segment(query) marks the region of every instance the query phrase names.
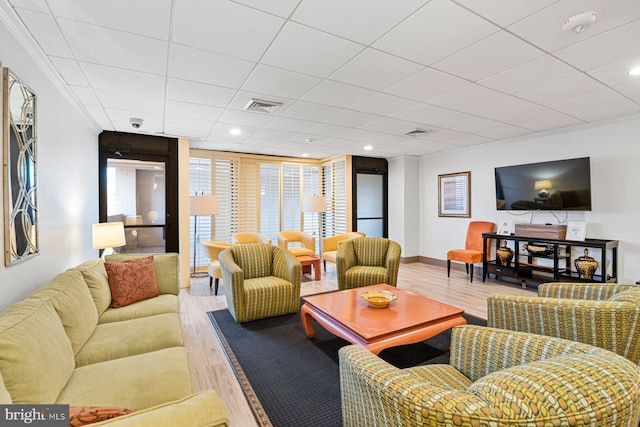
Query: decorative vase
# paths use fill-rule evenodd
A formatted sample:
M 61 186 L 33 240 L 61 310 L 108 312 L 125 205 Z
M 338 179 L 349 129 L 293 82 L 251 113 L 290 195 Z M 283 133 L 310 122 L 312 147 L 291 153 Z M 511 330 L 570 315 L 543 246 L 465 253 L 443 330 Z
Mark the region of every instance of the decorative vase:
M 505 266 L 510 266 L 510 263 L 513 258 L 514 253 L 511 249 L 507 247 L 507 242 L 503 241 L 501 247 L 496 250 L 496 257 L 497 255 L 496 261 L 498 265 Z
M 593 279 L 594 274 L 598 266 L 598 262 L 593 258 L 588 255 L 589 251 L 586 248 L 584 251 L 584 255 L 578 258 L 573 262 L 580 278 L 585 279 Z

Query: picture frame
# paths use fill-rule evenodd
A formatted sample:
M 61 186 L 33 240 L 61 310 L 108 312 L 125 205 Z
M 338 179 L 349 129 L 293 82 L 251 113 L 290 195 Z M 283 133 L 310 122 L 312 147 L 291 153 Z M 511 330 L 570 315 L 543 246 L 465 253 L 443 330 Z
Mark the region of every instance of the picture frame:
M 471 218 L 470 200 L 471 184 L 471 171 L 453 173 L 438 175 L 438 217 L 446 217 Z
M 579 221 L 567 222 L 566 240 L 579 241 L 585 241 L 586 235 L 586 231 L 587 223 Z
M 515 227 L 512 220 L 501 220 L 498 224 L 498 229 L 497 234 L 500 235 L 510 235 L 514 234 L 514 227 Z

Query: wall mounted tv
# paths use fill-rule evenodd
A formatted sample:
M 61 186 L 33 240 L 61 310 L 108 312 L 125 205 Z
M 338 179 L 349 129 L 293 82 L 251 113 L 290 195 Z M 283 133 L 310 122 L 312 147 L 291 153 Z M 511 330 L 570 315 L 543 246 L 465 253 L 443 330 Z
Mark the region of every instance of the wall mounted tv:
M 578 158 L 518 165 L 495 168 L 496 205 L 498 210 L 558 210 L 591 211 L 590 157 Z

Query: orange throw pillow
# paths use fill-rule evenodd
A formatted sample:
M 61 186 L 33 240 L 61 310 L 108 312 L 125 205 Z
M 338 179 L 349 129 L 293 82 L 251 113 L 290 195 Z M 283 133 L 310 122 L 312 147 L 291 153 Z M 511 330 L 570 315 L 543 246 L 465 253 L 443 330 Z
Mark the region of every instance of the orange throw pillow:
M 154 266 L 153 255 L 148 257 L 131 260 L 116 262 L 109 262 L 105 263 L 105 268 L 107 273 L 111 296 L 111 306 L 115 308 L 125 306 L 146 299 L 155 297 L 159 295 Z
M 134 410 L 110 407 L 76 406 L 70 406 L 69 411 L 69 419 L 70 427 L 79 427 L 94 423 L 111 419 L 123 415 L 129 414 L 134 412 Z

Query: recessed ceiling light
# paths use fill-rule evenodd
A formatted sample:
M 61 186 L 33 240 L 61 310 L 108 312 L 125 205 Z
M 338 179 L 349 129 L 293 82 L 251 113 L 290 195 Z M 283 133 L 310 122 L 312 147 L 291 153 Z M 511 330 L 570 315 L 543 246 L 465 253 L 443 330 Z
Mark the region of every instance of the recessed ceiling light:
M 640 75 L 640 65 L 631 69 L 628 74 L 633 76 Z
M 373 150 L 373 146 L 371 145 L 367 145 L 362 148 L 366 151 L 370 151 Z
M 302 157 L 309 157 L 309 154 L 308 153 L 304 153 L 303 152 Z
M 229 134 L 234 135 L 239 135 L 243 132 L 239 129 L 237 128 L 233 128 L 229 130 Z

